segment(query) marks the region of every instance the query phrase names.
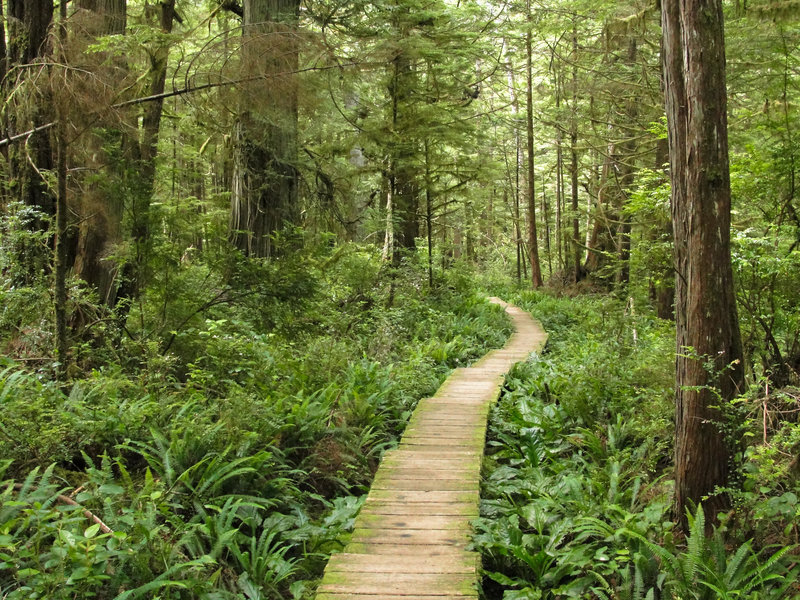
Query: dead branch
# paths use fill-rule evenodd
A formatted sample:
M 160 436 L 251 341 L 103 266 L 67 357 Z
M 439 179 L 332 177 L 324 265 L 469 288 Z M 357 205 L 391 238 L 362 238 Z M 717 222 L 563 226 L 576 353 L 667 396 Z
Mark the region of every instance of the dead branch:
M 137 105 L 212 89 L 256 81 L 267 78 L 263 75 L 256 75 L 232 80 L 211 82 L 194 86 L 190 86 L 167 92 L 137 98 L 113 104 L 108 108 L 117 109 Z M 22 133 L 0 140 L 0 148 L 4 147 L 29 137 L 35 133 L 54 127 L 58 122 L 54 121 Z M 271 74 L 270 77 L 277 77 L 314 71 L 324 71 L 334 69 L 338 69 L 343 66 L 359 66 L 359 62 L 350 62 L 339 65 L 321 66 L 314 66 L 298 69 L 284 73 Z
M 60 494 L 55 498 L 61 503 L 77 507 L 81 509 L 84 516 L 91 521 L 98 525 L 103 532 L 113 534 L 113 530 L 109 527 L 97 516 L 70 497 L 62 494 Z M 23 488 L 23 484 L 17 483 L 13 486 L 15 490 L 20 490 Z

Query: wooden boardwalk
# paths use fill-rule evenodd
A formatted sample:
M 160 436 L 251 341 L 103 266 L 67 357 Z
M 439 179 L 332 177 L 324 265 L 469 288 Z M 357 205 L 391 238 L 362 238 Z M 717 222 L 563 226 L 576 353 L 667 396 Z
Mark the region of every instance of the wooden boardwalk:
M 316 596 L 317 600 L 465 600 L 477 598 L 476 584 L 480 555 L 467 549 L 471 534 L 470 520 L 478 516 L 481 459 L 483 454 L 488 410 L 499 396 L 505 372 L 515 363 L 542 349 L 547 337 L 540 325 L 525 312 L 496 298 L 492 302 L 502 305 L 512 320 L 515 330 L 504 347 L 490 352 L 472 366 L 455 370 L 433 397 L 421 400 L 410 421 L 398 447 L 385 455 L 364 505 L 357 519 L 351 539 L 344 551 L 331 557 Z

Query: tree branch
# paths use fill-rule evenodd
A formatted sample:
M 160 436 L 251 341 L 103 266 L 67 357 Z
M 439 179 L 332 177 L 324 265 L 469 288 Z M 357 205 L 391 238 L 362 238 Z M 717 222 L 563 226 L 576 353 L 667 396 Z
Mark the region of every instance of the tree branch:
M 80 508 L 84 516 L 88 519 L 99 525 L 101 530 L 105 533 L 114 533 L 112 529 L 105 524 L 102 520 L 90 511 L 68 496 L 60 494 L 56 497 L 59 502 Z M 17 483 L 13 485 L 15 490 L 20 490 L 23 488 L 23 484 Z
M 255 75 L 233 80 L 211 82 L 195 86 L 189 86 L 167 92 L 137 98 L 113 104 L 108 107 L 112 110 L 137 105 L 215 88 L 224 87 L 266 79 L 264 75 Z M 284 73 L 274 73 L 269 77 L 278 77 L 314 71 L 324 71 L 341 68 L 343 66 L 361 66 L 359 62 L 350 62 L 341 64 L 325 66 L 313 66 L 294 70 Z M 57 122 L 53 121 L 17 135 L 0 140 L 0 148 L 4 147 L 24 139 L 38 132 L 49 129 L 55 126 Z
M 220 3 L 220 8 L 232 12 L 241 18 L 243 18 L 243 8 L 241 4 L 235 0 L 222 0 Z

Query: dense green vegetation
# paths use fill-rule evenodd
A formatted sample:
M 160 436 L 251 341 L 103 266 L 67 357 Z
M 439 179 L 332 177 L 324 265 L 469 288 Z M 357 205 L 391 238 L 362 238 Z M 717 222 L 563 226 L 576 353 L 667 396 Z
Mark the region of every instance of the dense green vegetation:
M 648 314 L 634 315 L 618 301 L 606 298 L 558 299 L 526 291 L 510 296 L 541 319 L 551 334 L 546 354 L 516 366 L 507 377 L 505 394 L 491 415 L 482 505 L 474 543 L 484 556 L 486 597 L 530 600 L 538 598 L 684 598 L 702 599 L 731 598 L 774 599 L 799 597 L 797 548 L 799 480 L 786 476 L 800 428 L 796 422 L 769 425 L 770 445 L 752 444 L 762 433 L 758 396 L 744 395 L 731 410 L 730 441 L 737 449 L 733 508 L 709 537 L 704 532 L 706 516 L 700 506 L 693 514 L 689 536 L 683 537 L 671 521 L 673 421 L 672 358 L 669 351 L 675 336 L 669 324 Z
M 270 313 L 283 315 L 270 334 L 257 334 L 257 313 L 230 305 L 219 305 L 184 332 L 169 357 L 130 351 L 129 361 L 93 370 L 67 387 L 48 380 L 45 374 L 8 366 L 0 374 L 0 396 L 4 409 L 1 434 L 0 587 L 5 598 L 121 598 L 236 597 L 257 598 L 307 597 L 309 582 L 320 575 L 324 561 L 354 517 L 383 451 L 395 443 L 418 399 L 434 392 L 448 371 L 501 344 L 509 328 L 501 312 L 468 289 L 469 280 L 454 271 L 450 287 L 423 293 L 415 283 L 425 274 L 410 266 L 388 279 L 379 271 L 377 255 L 347 246 L 328 256 L 316 256 L 320 269 L 302 271 L 290 298 L 275 301 Z M 100 520 L 86 519 L 86 509 Z M 81 505 L 67 504 L 64 495 Z
M 730 144 L 698 156 L 726 163 L 698 170 L 720 185 L 686 211 L 684 166 L 698 162 L 675 160 L 676 118 L 665 119 L 665 51 L 660 7 L 676 9 L 676 0 L 377 0 L 8 0 L 0 3 L 0 521 L 0 598 L 310 598 L 329 552 L 340 547 L 383 452 L 396 442 L 411 411 L 449 372 L 501 344 L 509 331 L 504 315 L 483 301 L 487 292 L 515 302 L 541 319 L 552 337 L 544 357 L 515 367 L 491 421 L 483 508 L 474 543 L 484 556 L 486 598 L 775 598 L 796 596 L 800 511 L 800 139 L 800 28 L 796 3 L 770 0 L 708 0 L 709 14 L 725 18 L 726 41 L 671 56 L 705 56 L 720 69 L 710 80 L 719 123 L 725 98 Z M 704 432 L 682 448 L 714 438 L 724 467 L 689 498 L 720 509 L 675 509 L 682 395 L 699 396 Z M 698 331 L 720 316 L 731 347 L 699 350 L 681 334 Z M 703 310 L 687 310 L 697 274 L 707 275 Z M 719 239 L 713 259 L 690 270 L 678 257 L 696 257 Z M 725 224 L 719 235 L 696 235 L 711 214 Z M 696 382 L 686 385 L 675 359 L 695 370 Z

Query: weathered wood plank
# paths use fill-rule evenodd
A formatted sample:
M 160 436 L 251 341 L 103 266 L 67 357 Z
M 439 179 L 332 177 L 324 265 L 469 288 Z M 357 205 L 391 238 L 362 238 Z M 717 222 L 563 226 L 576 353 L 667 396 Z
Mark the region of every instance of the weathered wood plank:
M 457 546 L 462 549 L 470 541 L 471 530 L 465 529 L 460 531 L 453 530 L 397 529 L 381 528 L 357 529 L 352 533 L 351 541 L 359 543 L 376 543 L 402 545 L 416 545 L 427 546 L 433 544 Z
M 430 516 L 458 515 L 465 519 L 470 520 L 477 517 L 479 513 L 478 507 L 470 503 L 460 502 L 453 502 L 449 503 L 439 502 L 428 502 L 424 503 L 424 507 L 420 507 L 412 503 L 389 502 L 373 501 L 368 500 L 363 506 L 360 514 L 393 515 L 403 515 L 418 514 L 420 508 L 424 508 L 426 514 Z
M 371 573 L 351 573 L 331 572 L 319 587 L 319 593 L 346 593 L 400 595 L 469 595 L 476 592 L 474 575 L 464 576 L 464 574 L 434 574 Z
M 333 555 L 328 564 L 327 569 L 336 572 L 404 573 L 421 573 L 430 574 L 434 573 L 451 574 L 461 573 L 474 575 L 478 567 L 477 555 L 473 553 L 463 552 L 459 554 L 429 556 L 379 555 L 371 555 L 354 553 L 342 553 Z
M 460 515 L 426 515 L 412 514 L 387 516 L 371 514 L 362 512 L 357 518 L 356 527 L 369 528 L 383 528 L 387 530 L 396 530 L 415 529 L 419 530 L 460 531 L 470 533 L 471 529 L 468 522 Z
M 526 312 L 495 299 L 506 308 L 516 330 L 502 350 L 492 351 L 471 367 L 456 369 L 433 397 L 420 400 L 398 447 L 387 452 L 356 523 L 356 527 L 344 552 L 331 558 L 316 597 L 321 600 L 475 600 L 479 555 L 466 549 L 471 535 L 470 521 L 478 515 L 480 473 L 488 411 L 501 392 L 504 373 L 511 365 L 543 347 L 546 336 Z
M 401 479 L 391 474 L 375 480 L 372 487 L 373 490 L 400 491 L 427 491 L 431 492 L 438 491 L 479 491 L 480 483 L 480 478 L 477 473 L 473 479 L 445 479 L 437 480 L 407 479 Z
M 388 600 L 394 598 L 398 600 L 475 600 L 477 597 L 477 592 L 470 595 L 410 595 L 403 593 L 395 595 L 391 595 L 384 592 L 380 594 L 363 594 L 333 593 L 323 592 L 316 595 L 316 600 Z
M 458 558 L 464 551 L 463 547 L 456 545 L 442 545 L 436 544 L 427 546 L 423 544 L 414 544 L 400 545 L 392 543 L 383 543 L 378 541 L 374 542 L 352 542 L 348 544 L 346 550 L 350 553 L 365 554 L 377 556 L 393 556 L 397 555 L 404 556 L 412 556 L 451 557 Z M 476 560 L 480 559 L 479 555 L 475 553 Z

